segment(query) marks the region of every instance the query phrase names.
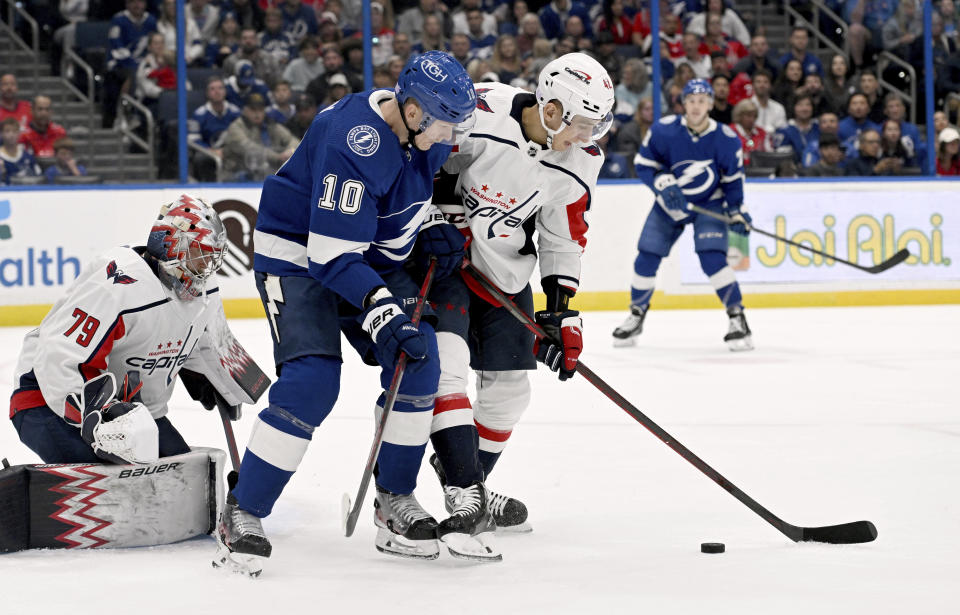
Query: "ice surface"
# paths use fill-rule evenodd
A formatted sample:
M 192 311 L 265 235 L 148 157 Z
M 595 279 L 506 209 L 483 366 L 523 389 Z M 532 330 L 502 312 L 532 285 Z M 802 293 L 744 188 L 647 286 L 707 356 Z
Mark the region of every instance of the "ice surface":
M 543 369 L 533 375 L 533 402 L 489 482 L 492 488 L 525 501 L 535 530 L 532 534 L 498 537 L 503 563 L 482 564 L 453 559 L 445 551 L 433 562 L 402 560 L 377 553 L 369 497 L 354 537 L 345 539 L 340 528 L 340 494 L 355 493 L 372 435 L 376 373 L 347 356 L 340 404 L 317 433 L 300 469 L 264 526 L 275 548 L 261 579 L 250 580 L 211 569 L 214 541 L 205 538 L 165 547 L 104 551 L 38 551 L 0 556 L 0 614 L 93 613 L 116 610 L 134 614 L 463 613 L 843 613 L 956 613 L 960 572 L 960 418 L 957 413 L 960 306 L 914 307 L 747 310 L 757 350 L 734 355 L 722 343 L 728 320 L 722 311 L 651 311 L 637 347 L 613 349 L 610 334 L 624 313 L 585 313 L 585 363 L 680 441 L 774 513 L 796 525 L 817 526 L 869 519 L 879 527 L 876 543 L 842 546 L 792 543 L 674 453 L 582 379 L 561 383 Z M 171 418 L 190 443 L 226 447 L 218 417 L 199 408 L 179 389 L 172 402 Z M 266 320 L 232 321 L 236 335 L 264 368 L 273 362 Z M 0 328 L 0 394 L 7 398 L 23 329 Z M 19 464 L 39 461 L 8 425 L 0 427 L 0 454 Z M 435 515 L 443 515 L 442 493 L 425 463 L 417 497 Z M 244 444 L 257 409 L 247 407 L 236 436 Z M 698 546 L 707 540 L 727 543 L 725 555 L 703 555 Z

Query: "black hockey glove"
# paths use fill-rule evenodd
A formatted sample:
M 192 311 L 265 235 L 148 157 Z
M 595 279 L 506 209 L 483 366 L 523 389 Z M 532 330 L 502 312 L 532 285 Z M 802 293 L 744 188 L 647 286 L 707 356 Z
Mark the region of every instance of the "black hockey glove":
M 742 206 L 732 207 L 727 211 L 727 215 L 731 218 L 731 222 L 729 226 L 731 231 L 740 235 L 748 235 L 751 229 L 752 222 L 752 218 L 748 212 Z
M 435 279 L 441 279 L 455 272 L 461 268 L 464 255 L 465 237 L 454 225 L 444 222 L 440 222 L 424 228 L 419 232 L 413 253 L 415 262 L 422 272 L 426 272 L 429 266 L 431 255 L 438 259 L 435 271 Z
M 428 347 L 425 337 L 405 314 L 399 301 L 389 293 L 384 286 L 372 293 L 368 306 L 358 318 L 364 331 L 368 333 L 375 344 L 375 352 L 379 364 L 386 369 L 394 369 L 402 351 L 406 353 L 412 361 L 426 358 Z
M 583 344 L 582 337 L 582 321 L 577 310 L 568 310 L 561 312 L 540 311 L 535 314 L 536 323 L 543 328 L 548 337 L 536 340 L 534 347 L 534 353 L 538 361 L 545 364 L 551 371 L 558 372 L 559 380 L 564 381 L 570 378 L 575 374 L 579 356 L 582 351 Z
M 181 381 L 192 399 L 199 401 L 205 409 L 210 410 L 216 408 L 225 410 L 227 415 L 231 421 L 238 421 L 242 414 L 242 404 L 230 405 L 216 389 L 204 374 L 181 368 L 179 375 Z

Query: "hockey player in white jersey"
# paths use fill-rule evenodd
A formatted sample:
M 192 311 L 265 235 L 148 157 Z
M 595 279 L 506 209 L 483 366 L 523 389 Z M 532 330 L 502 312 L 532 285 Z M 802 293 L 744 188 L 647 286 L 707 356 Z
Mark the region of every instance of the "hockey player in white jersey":
M 753 348 L 751 334 L 744 315 L 740 289 L 732 269 L 727 263 L 728 232 L 726 224 L 710 217 L 690 213 L 687 202 L 732 217 L 731 231 L 747 235 L 751 218 L 743 202 L 743 154 L 739 138 L 728 126 L 717 123 L 707 115 L 713 107 L 714 91 L 706 80 L 696 79 L 688 82 L 681 93 L 685 114 L 666 116 L 650 128 L 634 160 L 638 176 L 655 193 L 655 203 L 645 221 L 640 235 L 631 291 L 630 315 L 613 333 L 616 346 L 632 345 L 640 333 L 654 290 L 656 273 L 661 262 L 688 224 L 693 223 L 695 248 L 704 271 L 726 310 L 729 318 L 729 328 L 724 338 L 731 350 L 749 350 Z
M 438 533 L 445 542 L 461 541 L 471 536 L 483 545 L 494 525 L 502 530 L 529 531 L 526 508 L 520 501 L 485 489 L 485 484 L 531 396 L 527 372 L 540 360 L 565 380 L 573 376 L 582 346 L 580 313 L 568 307 L 579 286 L 580 257 L 586 243 L 586 212 L 590 209 L 603 154 L 593 142 L 609 129 L 615 90 L 602 65 L 583 53 L 571 53 L 550 62 L 540 74 L 536 94 L 495 82 L 478 87 L 477 123 L 466 141 L 453 152 L 444 166 L 446 184 L 454 186 L 451 198 L 443 198 L 440 188 L 434 199 L 449 221 L 456 223 L 468 237 L 468 259 L 530 315 L 534 311 L 529 281 L 539 257 L 541 282 L 547 298 L 546 310 L 536 313 L 536 321 L 552 335 L 535 347 L 535 337 L 467 275 L 439 280 L 430 297 L 439 317 L 437 337 L 441 361 L 441 377 L 434 412 L 431 438 L 436 454 L 430 460 L 445 487 L 446 504 L 453 516 L 440 523 Z M 477 392 L 472 404 L 466 392 L 469 369 L 477 371 Z
M 22 441 L 46 463 L 149 463 L 164 457 L 190 452 L 189 446 L 167 418 L 167 407 L 178 373 L 189 369 L 195 381 L 216 386 L 238 414 L 240 402 L 253 403 L 259 394 L 250 395 L 222 379 L 218 331 L 228 331 L 214 275 L 221 266 L 226 237 L 219 215 L 201 199 L 182 194 L 174 203 L 164 205 L 151 230 L 146 247 L 115 247 L 92 261 L 55 304 L 38 328 L 27 333 L 17 366 L 9 415 Z

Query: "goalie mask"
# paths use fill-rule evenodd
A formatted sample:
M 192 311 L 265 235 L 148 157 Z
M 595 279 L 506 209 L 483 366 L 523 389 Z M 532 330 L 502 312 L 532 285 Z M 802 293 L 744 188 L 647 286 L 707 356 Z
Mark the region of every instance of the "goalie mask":
M 549 128 L 544 120 L 543 110 L 546 103 L 556 100 L 562 105 L 562 120 L 564 125 L 580 129 L 579 134 L 586 140 L 596 141 L 609 130 L 613 119 L 612 111 L 615 100 L 612 82 L 606 70 L 594 59 L 583 53 L 576 52 L 567 54 L 548 63 L 540 73 L 536 93 L 541 124 L 547 133 L 547 146 L 552 147 L 554 138 L 560 131 Z
M 204 295 L 207 282 L 221 267 L 226 240 L 225 229 L 216 211 L 201 199 L 184 194 L 174 202 L 162 206 L 148 238 L 147 252 L 158 260 L 158 273 L 162 283 L 173 290 L 181 300 L 188 300 Z

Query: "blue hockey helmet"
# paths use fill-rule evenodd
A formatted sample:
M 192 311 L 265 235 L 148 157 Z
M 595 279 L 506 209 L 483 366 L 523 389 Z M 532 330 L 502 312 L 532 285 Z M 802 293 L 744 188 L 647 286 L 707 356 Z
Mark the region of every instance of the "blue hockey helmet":
M 419 127 L 413 132 L 418 135 L 436 121 L 440 121 L 455 125 L 454 136 L 450 142 L 469 131 L 475 120 L 474 115 L 477 99 L 473 83 L 466 71 L 458 61 L 449 54 L 439 51 L 428 51 L 409 60 L 401 72 L 395 87 L 396 96 L 401 109 L 410 98 L 416 99 L 424 116 Z
M 716 97 L 714 91 L 710 83 L 705 79 L 692 79 L 686 83 L 682 91 L 681 98 L 681 103 L 688 95 L 701 93 L 706 94 L 712 98 Z

